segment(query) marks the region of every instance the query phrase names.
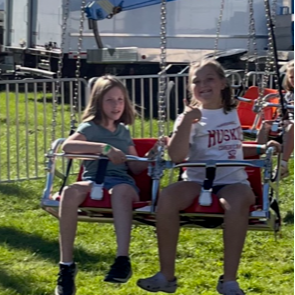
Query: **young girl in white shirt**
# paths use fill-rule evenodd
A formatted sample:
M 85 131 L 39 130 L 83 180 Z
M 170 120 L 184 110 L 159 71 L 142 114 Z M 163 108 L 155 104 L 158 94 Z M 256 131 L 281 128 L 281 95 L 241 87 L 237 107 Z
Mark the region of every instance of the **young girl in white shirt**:
M 168 151 L 172 161 L 178 163 L 187 158 L 190 162 L 201 160 L 242 160 L 246 157 L 256 155 L 264 152 L 268 146 L 275 146 L 278 151 L 281 145 L 273 141 L 259 147 L 243 144 L 242 130 L 236 109 L 236 103 L 232 95 L 231 89 L 225 77 L 224 71 L 220 64 L 213 60 L 205 60 L 200 63 L 191 65 L 189 76 L 189 85 L 192 95 L 192 100 L 183 113 L 176 121 L 174 133 L 168 145 Z M 224 249 L 224 275 L 219 278 L 217 290 L 220 294 L 229 295 L 244 295 L 237 282 L 237 271 L 246 235 L 248 225 L 249 207 L 255 203 L 255 196 L 249 184 L 244 167 L 217 167 L 212 193 L 216 194 L 225 210 Z M 174 183 L 163 190 L 159 197 L 157 211 L 157 229 L 160 263 L 160 271 L 152 277 L 145 279 L 141 279 L 137 282 L 138 286 L 148 291 L 155 292 L 160 291 L 170 293 L 175 293 L 177 286 L 177 280 L 175 276 L 175 262 L 178 236 L 180 227 L 179 222 L 179 212 L 189 207 L 200 193 L 205 176 L 205 168 L 188 168 L 184 176 L 185 181 Z

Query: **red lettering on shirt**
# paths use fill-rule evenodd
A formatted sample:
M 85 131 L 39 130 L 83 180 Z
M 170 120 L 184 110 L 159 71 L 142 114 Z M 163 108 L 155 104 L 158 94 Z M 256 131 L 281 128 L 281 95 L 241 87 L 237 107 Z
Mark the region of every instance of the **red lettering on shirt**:
M 237 127 L 232 129 L 228 129 L 222 130 L 224 129 L 212 130 L 208 130 L 208 148 L 212 147 L 218 144 L 220 145 L 221 144 L 226 141 L 226 142 L 232 140 L 237 140 L 242 141 L 243 139 L 241 127 Z

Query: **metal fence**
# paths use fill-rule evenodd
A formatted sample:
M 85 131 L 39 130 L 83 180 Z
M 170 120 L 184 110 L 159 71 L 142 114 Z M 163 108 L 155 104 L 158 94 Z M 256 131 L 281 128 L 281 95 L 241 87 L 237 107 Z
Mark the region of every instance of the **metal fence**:
M 16 180 L 35 179 L 45 176 L 45 159 L 44 155 L 48 150 L 53 138 L 67 137 L 70 130 L 71 113 L 73 112 L 73 99 L 76 87 L 76 79 L 63 79 L 59 80 L 51 79 L 0 81 L 0 182 L 7 182 Z M 157 106 L 158 96 L 158 74 L 149 76 L 128 76 L 120 77 L 128 89 L 132 101 L 136 106 L 140 118 L 131 128 L 132 137 L 157 137 L 157 126 L 158 110 Z M 166 134 L 171 133 L 173 121 L 183 108 L 183 98 L 188 98 L 187 85 L 187 74 L 177 74 L 175 75 L 167 75 L 167 84 L 172 86 L 166 102 Z M 82 110 L 87 101 L 93 80 L 88 82 L 81 78 L 78 82 L 78 105 L 77 116 L 78 122 Z M 240 85 L 243 78 L 240 71 L 227 71 L 227 76 L 233 85 Z M 56 126 L 54 133 L 52 129 L 53 105 L 55 98 L 59 99 L 56 114 Z M 56 84 L 60 82 L 60 95 L 56 97 Z M 255 73 L 249 73 L 253 84 Z M 257 75 L 256 81 L 260 80 Z
M 0 182 L 6 182 L 16 180 L 33 179 L 45 176 L 44 166 L 45 160 L 44 155 L 49 149 L 52 137 L 53 100 L 57 98 L 58 100 L 55 137 L 63 137 L 68 136 L 70 125 L 70 114 L 73 108 L 73 100 L 76 83 L 74 79 L 63 79 L 59 81 L 52 79 L 44 79 L 36 80 L 31 79 L 25 80 L 6 81 L 0 82 Z M 80 114 L 83 101 L 87 96 L 87 82 L 82 79 L 78 81 L 78 88 L 79 98 L 78 111 Z M 60 95 L 56 98 L 56 88 L 57 82 L 60 82 Z

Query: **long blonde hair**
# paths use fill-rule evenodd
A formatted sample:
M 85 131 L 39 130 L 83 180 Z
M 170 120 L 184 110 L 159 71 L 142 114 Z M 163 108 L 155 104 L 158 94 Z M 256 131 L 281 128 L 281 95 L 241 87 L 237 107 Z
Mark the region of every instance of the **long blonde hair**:
M 100 123 L 106 119 L 106 116 L 103 111 L 102 105 L 105 94 L 114 87 L 118 87 L 122 92 L 124 97 L 125 103 L 125 107 L 121 117 L 114 124 L 124 123 L 126 125 L 130 125 L 134 123 L 135 117 L 135 111 L 131 103 L 128 92 L 126 88 L 123 84 L 117 77 L 110 75 L 106 75 L 97 79 L 93 87 L 90 97 L 89 102 L 82 116 L 82 121 L 86 122 L 94 120 Z
M 283 86 L 286 91 L 294 92 L 294 86 L 290 83 L 289 79 L 289 75 L 290 71 L 293 71 L 294 73 L 294 60 L 290 61 L 287 65 L 286 70 L 286 74 L 283 82 Z
M 188 88 L 191 95 L 191 100 L 190 104 L 193 105 L 198 105 L 199 101 L 193 96 L 191 88 L 192 81 L 193 77 L 197 70 L 198 70 L 207 66 L 209 66 L 213 68 L 221 80 L 224 80 L 226 84 L 225 88 L 221 91 L 222 103 L 223 109 L 225 113 L 232 110 L 232 109 L 236 108 L 237 104 L 236 100 L 234 98 L 231 86 L 226 77 L 224 69 L 219 62 L 218 62 L 213 59 L 205 59 L 201 61 L 196 63 L 192 63 L 190 67 L 189 74 Z

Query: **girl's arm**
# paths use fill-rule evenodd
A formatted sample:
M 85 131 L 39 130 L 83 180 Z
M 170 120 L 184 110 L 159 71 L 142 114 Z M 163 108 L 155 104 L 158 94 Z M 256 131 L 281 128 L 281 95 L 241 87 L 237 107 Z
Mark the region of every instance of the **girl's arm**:
M 194 106 L 186 106 L 184 113 L 182 114 L 182 118 L 180 118 L 181 122 L 178 124 L 177 128 L 174 132 L 168 144 L 168 153 L 170 157 L 173 162 L 178 163 L 184 161 L 187 156 L 189 152 L 189 143 L 192 124 L 197 123 L 201 118 L 202 114 L 198 107 Z
M 260 155 L 265 153 L 268 147 L 274 147 L 275 149 L 275 153 L 279 153 L 281 149 L 281 145 L 277 142 L 273 140 L 272 140 L 263 145 L 257 144 L 249 144 L 245 143 L 243 144 L 243 148 L 244 158 L 252 157 L 255 156 Z
M 99 154 L 103 152 L 103 148 L 107 145 L 104 143 L 89 142 L 83 134 L 77 132 L 72 135 L 68 137 L 62 146 L 62 150 L 66 153 L 78 153 L 95 154 Z
M 62 147 L 63 151 L 66 153 L 74 153 L 97 154 L 101 154 L 103 153 L 105 148 L 108 146 L 107 156 L 112 163 L 117 164 L 121 164 L 125 162 L 126 160 L 125 154 L 120 150 L 110 146 L 108 144 L 102 143 L 91 142 L 87 141 L 86 137 L 83 135 L 79 133 L 75 133 L 69 137 L 64 143 Z
M 139 174 L 144 171 L 148 167 L 148 163 L 144 162 L 134 161 L 129 161 L 128 164 L 129 169 L 130 169 L 133 174 Z M 137 152 L 134 146 L 129 146 L 128 153 L 129 155 L 138 156 Z
M 191 129 L 191 121 L 186 119 L 184 115 L 184 117 L 182 121 L 175 132 L 173 134 L 169 142 L 168 143 L 168 153 L 170 157 L 173 162 L 178 163 L 184 161 L 188 154 L 189 150 L 189 141 Z

